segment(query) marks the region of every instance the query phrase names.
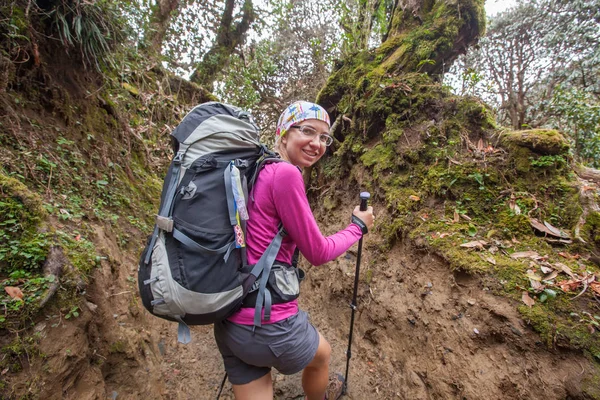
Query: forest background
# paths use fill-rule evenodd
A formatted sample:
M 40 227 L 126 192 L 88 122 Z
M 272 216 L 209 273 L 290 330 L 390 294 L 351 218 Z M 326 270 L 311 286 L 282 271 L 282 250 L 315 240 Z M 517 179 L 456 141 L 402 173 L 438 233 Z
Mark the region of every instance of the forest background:
M 597 204 L 600 160 L 600 1 L 519 1 L 486 21 L 481 0 L 233 1 L 160 1 L 13 0 L 0 4 L 0 277 L 2 284 L 0 326 L 0 398 L 48 398 L 47 393 L 96 394 L 115 386 L 123 394 L 163 393 L 164 387 L 143 387 L 139 373 L 173 377 L 173 365 L 186 359 L 163 339 L 170 335 L 144 318 L 136 294 L 135 261 L 152 226 L 164 171 L 172 155 L 167 136 L 194 104 L 217 99 L 252 110 L 268 145 L 279 113 L 291 100 L 318 100 L 332 112 L 334 143 L 309 179 L 307 192 L 325 232 L 333 233 L 359 186 L 372 191 L 379 222 L 370 236 L 360 283 L 361 304 L 366 303 L 357 338 L 357 360 L 362 366 L 377 360 L 384 398 L 406 389 L 405 398 L 464 396 L 476 399 L 478 391 L 500 399 L 507 390 L 531 399 L 540 396 L 599 398 L 600 323 L 600 209 Z M 348 334 L 338 303 L 349 296 L 351 252 L 332 264 L 331 275 L 313 269 L 305 286 L 307 305 L 334 339 Z M 371 367 L 360 369 L 359 399 L 373 394 Z M 487 382 L 478 371 L 501 365 L 496 358 L 506 362 Z M 431 349 L 425 357 L 401 349 Z M 515 380 L 514 365 L 523 366 L 522 381 Z M 559 382 L 550 392 L 544 379 Z M 531 370 L 543 378 L 530 381 Z

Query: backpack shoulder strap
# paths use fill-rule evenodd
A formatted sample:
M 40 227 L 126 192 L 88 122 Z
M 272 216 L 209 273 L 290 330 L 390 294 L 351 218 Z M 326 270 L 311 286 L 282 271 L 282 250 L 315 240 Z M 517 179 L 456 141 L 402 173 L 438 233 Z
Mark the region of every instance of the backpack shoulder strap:
M 287 161 L 282 159 L 278 154 L 268 150 L 263 149 L 264 153 L 259 159 L 256 164 L 255 169 L 251 177 L 249 182 L 250 192 L 250 197 L 253 202 L 254 200 L 253 191 L 256 180 L 258 176 L 261 171 L 267 164 L 283 162 L 290 163 Z

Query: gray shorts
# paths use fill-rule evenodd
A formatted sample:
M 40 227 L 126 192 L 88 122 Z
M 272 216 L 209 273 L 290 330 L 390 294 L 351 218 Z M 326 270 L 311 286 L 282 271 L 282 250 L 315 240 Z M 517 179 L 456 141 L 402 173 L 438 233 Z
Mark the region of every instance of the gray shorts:
M 283 374 L 288 375 L 296 373 L 302 370 L 311 362 L 315 355 L 319 344 L 319 334 L 309 321 L 306 312 L 300 310 L 298 313 L 282 321 L 272 324 L 266 324 L 253 330 L 253 326 L 236 324 L 226 320 L 214 324 L 214 331 L 216 342 L 224 360 L 225 369 L 232 384 L 239 385 L 246 384 L 260 378 L 269 373 L 273 367 Z

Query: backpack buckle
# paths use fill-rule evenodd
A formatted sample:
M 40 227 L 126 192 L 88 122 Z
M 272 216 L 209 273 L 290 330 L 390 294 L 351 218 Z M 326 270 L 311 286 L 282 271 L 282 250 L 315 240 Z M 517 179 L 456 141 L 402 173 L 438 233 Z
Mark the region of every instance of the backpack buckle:
M 247 168 L 249 165 L 248 160 L 244 159 L 238 159 L 234 160 L 234 166 L 238 168 Z
M 171 218 L 158 215 L 156 217 L 156 224 L 158 228 L 166 232 L 171 232 L 173 231 L 174 223 L 172 218 Z
M 173 164 L 174 163 L 178 165 L 182 162 L 185 152 L 180 150 L 175 156 L 173 160 Z

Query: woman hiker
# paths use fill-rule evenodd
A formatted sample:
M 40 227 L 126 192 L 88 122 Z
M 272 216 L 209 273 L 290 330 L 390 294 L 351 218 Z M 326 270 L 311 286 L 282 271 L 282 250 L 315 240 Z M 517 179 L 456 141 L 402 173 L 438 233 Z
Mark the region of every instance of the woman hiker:
M 374 219 L 372 206 L 366 211 L 360 211 L 358 205 L 353 212 L 352 222 L 344 229 L 330 236 L 323 236 L 310 209 L 305 190 L 301 169 L 315 164 L 323 155 L 333 139 L 329 134 L 330 120 L 326 111 L 319 105 L 299 100 L 287 107 L 278 120 L 275 149 L 284 161 L 266 164 L 255 182 L 248 210 L 250 217 L 247 223 L 247 258 L 249 264 L 255 264 L 277 234 L 281 223 L 287 234 L 283 241 L 274 265 L 282 265 L 289 270 L 296 247 L 311 264 L 317 266 L 332 260 L 344 253 L 372 227 Z M 262 326 L 254 327 L 254 304 L 242 308 L 226 320 L 214 325 L 214 335 L 237 400 L 269 400 L 273 398 L 272 367 L 287 375 L 302 371 L 302 384 L 307 400 L 338 399 L 343 391 L 343 378 L 339 373 L 329 378 L 330 345 L 309 321 L 307 313 L 298 309 L 297 298 L 290 301 L 282 302 L 273 301 L 270 318 L 266 321 L 263 314 Z

